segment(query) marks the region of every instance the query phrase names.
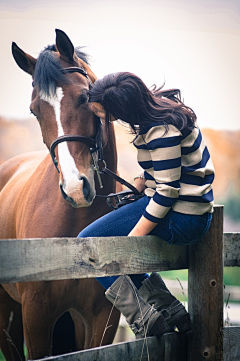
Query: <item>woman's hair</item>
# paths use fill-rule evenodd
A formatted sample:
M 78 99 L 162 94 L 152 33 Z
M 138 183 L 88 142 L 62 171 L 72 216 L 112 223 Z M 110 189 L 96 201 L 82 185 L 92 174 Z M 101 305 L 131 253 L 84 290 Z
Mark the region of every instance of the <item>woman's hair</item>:
M 110 120 L 110 115 L 112 115 L 117 119 L 129 124 L 134 134 L 138 134 L 145 124 L 157 122 L 163 122 L 167 134 L 169 123 L 175 126 L 180 130 L 185 128 L 192 129 L 195 127 L 196 116 L 192 109 L 188 107 L 181 101 L 180 90 L 176 89 L 162 91 L 162 87 L 158 88 L 155 86 L 150 91 L 140 78 L 131 73 L 125 72 L 120 72 L 107 75 L 102 79 L 97 80 L 89 92 L 89 102 L 99 102 L 104 108 L 106 112 L 106 120 Z

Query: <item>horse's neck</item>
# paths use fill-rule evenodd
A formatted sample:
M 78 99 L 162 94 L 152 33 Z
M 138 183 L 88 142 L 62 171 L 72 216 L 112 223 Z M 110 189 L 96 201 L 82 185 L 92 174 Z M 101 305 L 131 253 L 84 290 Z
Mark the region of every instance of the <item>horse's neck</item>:
M 104 166 L 104 165 L 113 172 L 117 174 L 117 152 L 115 134 L 114 128 L 112 124 L 110 124 L 109 127 L 108 132 L 103 134 L 103 143 L 105 144 L 103 148 L 103 159 L 106 164 L 101 164 L 101 161 L 100 164 L 100 168 Z M 116 191 L 116 183 L 115 179 L 114 179 L 108 175 L 104 174 L 100 176 L 103 184 L 103 189 L 100 189 L 97 175 L 95 173 L 95 178 L 96 192 L 97 194 L 106 195 L 110 193 L 115 193 Z
M 112 123 L 110 123 L 109 126 L 107 137 L 107 143 L 105 147 L 104 148 L 104 159 L 107 163 L 108 164 L 108 168 L 115 172 L 117 171 L 117 152 L 116 143 L 115 132 L 114 127 Z

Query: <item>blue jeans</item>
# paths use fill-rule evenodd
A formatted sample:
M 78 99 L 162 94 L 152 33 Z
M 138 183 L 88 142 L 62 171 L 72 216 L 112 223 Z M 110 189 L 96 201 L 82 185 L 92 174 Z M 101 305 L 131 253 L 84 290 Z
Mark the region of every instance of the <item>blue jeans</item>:
M 201 240 L 208 230 L 212 219 L 212 214 L 208 213 L 201 215 L 191 215 L 174 212 L 171 208 L 163 219 L 160 219 L 158 225 L 148 234 L 158 236 L 169 244 L 184 245 L 188 245 L 193 244 Z M 145 196 L 130 204 L 126 205 L 103 216 L 88 226 L 79 233 L 78 237 L 99 237 L 122 236 L 127 236 L 134 227 L 141 217 L 151 198 Z M 103 286 L 106 289 L 110 287 L 112 283 L 116 280 L 118 276 L 113 276 L 111 277 L 102 277 L 96 278 Z M 147 277 L 149 277 L 148 274 L 143 274 L 139 275 L 129 275 L 137 288 L 141 288 L 142 282 Z

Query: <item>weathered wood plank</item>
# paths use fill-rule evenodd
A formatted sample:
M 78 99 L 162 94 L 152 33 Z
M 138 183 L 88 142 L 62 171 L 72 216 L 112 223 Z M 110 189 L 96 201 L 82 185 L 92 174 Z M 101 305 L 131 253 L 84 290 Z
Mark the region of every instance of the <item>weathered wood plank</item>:
M 114 361 L 137 361 L 141 360 L 143 361 L 147 360 L 154 361 L 186 361 L 186 336 L 175 333 L 164 334 L 161 338 L 151 337 L 147 338 L 147 340 L 141 339 L 134 341 L 120 343 L 96 348 L 53 357 L 47 357 L 40 360 L 49 361 L 107 361 L 105 360 Z
M 210 228 L 203 240 L 197 244 L 189 247 L 189 261 L 188 284 L 188 307 L 191 317 L 194 329 L 193 336 L 188 344 L 188 361 L 201 361 L 207 359 L 214 361 L 223 361 L 223 206 L 215 207 Z
M 128 273 L 135 273 L 188 268 L 187 259 L 187 251 L 185 247 L 172 246 L 170 247 L 163 241 L 156 237 L 149 236 L 145 237 L 135 237 L 130 239 L 126 237 L 90 238 L 86 239 L 68 238 L 35 239 L 23 240 L 0 240 L 0 283 L 61 279 L 93 277 L 99 276 Z M 224 266 L 240 266 L 240 233 L 224 233 Z
M 100 276 L 150 272 L 155 271 L 187 268 L 187 248 L 182 246 L 170 246 L 165 242 L 157 237 L 151 236 L 144 237 L 113 237 L 91 238 L 56 238 L 42 239 L 0 240 L 0 283 L 6 283 L 68 279 L 84 278 Z
M 234 327 L 225 327 L 223 331 L 224 331 L 224 342 L 223 346 L 224 348 L 224 361 L 239 361 L 240 359 L 240 327 L 232 326 Z
M 227 267 L 232 267 L 236 266 L 240 267 L 240 233 L 224 233 L 224 266 Z

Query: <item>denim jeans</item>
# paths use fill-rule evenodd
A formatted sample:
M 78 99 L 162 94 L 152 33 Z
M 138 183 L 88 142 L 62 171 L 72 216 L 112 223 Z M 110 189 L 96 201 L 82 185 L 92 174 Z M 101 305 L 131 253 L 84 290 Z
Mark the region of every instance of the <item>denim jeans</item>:
M 209 228 L 213 214 L 207 213 L 200 215 L 191 215 L 175 212 L 171 209 L 163 219 L 160 219 L 157 225 L 149 234 L 158 236 L 169 244 L 182 245 L 189 245 L 198 242 L 206 233 Z M 79 233 L 78 237 L 97 237 L 120 236 L 127 236 L 139 220 L 141 217 L 151 198 L 144 196 L 135 202 L 124 206 L 105 215 L 88 226 Z M 95 278 L 107 289 L 116 280 L 118 276 L 114 276 L 110 277 L 105 277 Z M 139 275 L 129 275 L 137 288 L 141 288 L 141 283 L 144 278 L 148 277 L 148 274 L 143 274 Z

